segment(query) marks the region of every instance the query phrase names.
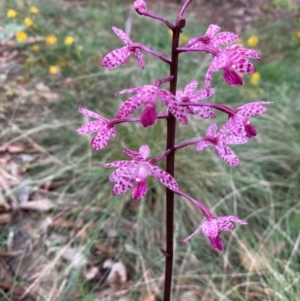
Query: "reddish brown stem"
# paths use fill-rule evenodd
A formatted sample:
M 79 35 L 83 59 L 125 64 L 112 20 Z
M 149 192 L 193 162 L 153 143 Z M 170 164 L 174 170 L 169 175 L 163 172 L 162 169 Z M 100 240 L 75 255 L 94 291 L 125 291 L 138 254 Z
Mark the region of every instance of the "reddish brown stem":
M 174 192 L 167 188 L 166 191 L 166 252 L 169 256 L 166 256 L 165 269 L 164 296 L 163 301 L 170 301 L 171 296 L 172 280 L 173 258 L 173 241 L 174 207 Z M 176 91 L 178 71 L 178 61 L 179 55 L 176 50 L 178 46 L 181 29 L 185 26 L 185 20 L 182 18 L 178 18 L 174 30 L 173 28 L 172 49 L 172 54 L 170 66 L 170 76 L 174 77 L 170 84 L 170 92 L 175 95 Z M 170 112 L 167 118 L 167 144 L 166 149 L 171 151 L 166 158 L 166 171 L 174 178 L 174 168 L 175 152 L 174 147 L 175 143 L 176 123 L 176 119 Z

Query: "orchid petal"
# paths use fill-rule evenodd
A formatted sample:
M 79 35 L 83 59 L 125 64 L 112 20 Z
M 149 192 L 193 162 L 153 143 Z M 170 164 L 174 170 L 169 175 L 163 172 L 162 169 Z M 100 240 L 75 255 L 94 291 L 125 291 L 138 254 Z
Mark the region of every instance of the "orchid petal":
M 238 218 L 237 216 L 221 216 L 223 217 L 218 217 L 215 219 L 217 223 L 220 230 L 223 231 L 231 231 L 234 229 L 234 225 L 230 222 L 234 222 L 242 224 L 247 224 L 247 222 Z
M 164 185 L 173 191 L 177 191 L 180 190 L 179 186 L 173 177 L 169 174 L 158 167 L 156 166 L 154 166 L 148 163 L 147 165 L 149 170 L 154 177 Z
M 112 28 L 116 35 L 127 44 L 127 45 L 132 43 L 130 39 L 124 31 L 118 28 L 113 26 Z
M 179 91 L 181 90 L 177 91 L 176 92 L 176 99 L 177 101 L 181 101 L 181 99 L 184 95 L 183 91 Z
M 146 105 L 146 106 L 141 115 L 140 121 L 143 126 L 146 127 L 154 125 L 157 119 L 157 114 L 156 107 L 151 105 Z
M 222 32 L 217 34 L 216 34 L 213 39 L 213 42 L 219 45 L 222 45 L 234 43 L 238 38 L 238 35 L 234 33 L 230 32 Z
M 198 152 L 201 152 L 205 150 L 211 145 L 213 145 L 211 142 L 207 141 L 202 141 L 198 143 L 195 150 Z
M 139 152 L 125 148 L 124 147 L 122 151 L 133 159 L 133 160 L 138 161 L 142 161 L 144 160 L 142 155 L 139 153 L 141 152 Z
M 228 125 L 228 131 L 232 133 L 233 135 L 238 136 L 246 136 L 245 128 L 244 125 L 244 121 L 242 117 L 236 114 L 236 115 L 233 116 L 229 118 Z
M 219 232 L 218 223 L 217 224 L 216 219 L 207 219 L 202 225 L 202 229 L 205 236 L 212 237 L 216 237 L 218 236 L 220 231 Z
M 194 114 L 204 119 L 212 119 L 216 117 L 215 113 L 209 107 L 201 106 L 194 106 L 196 107 L 190 106 L 189 108 L 192 112 Z
M 253 64 L 248 60 L 244 58 L 240 58 L 235 62 L 233 67 L 239 72 L 245 74 L 250 74 L 255 72 L 256 70 Z
M 215 89 L 211 88 L 212 89 L 202 89 L 198 91 L 192 96 L 190 100 L 191 102 L 196 101 L 197 101 L 209 98 L 210 97 L 215 93 Z
M 198 81 L 196 80 L 193 81 L 186 86 L 184 90 L 184 96 L 188 97 L 192 97 L 191 96 L 193 92 L 197 86 L 198 85 Z
M 177 102 L 169 102 L 167 106 L 169 111 L 171 112 L 178 121 L 185 125 L 188 124 L 187 113 L 186 115 L 186 110 L 180 106 Z
M 257 135 L 257 131 L 255 127 L 250 123 L 246 124 L 245 127 L 246 137 L 251 138 L 255 137 Z
M 114 186 L 112 192 L 114 196 L 118 195 L 123 194 L 130 190 L 135 182 L 135 180 L 134 178 L 122 177 L 120 178 L 119 176 L 118 181 Z
M 95 121 L 91 121 L 83 125 L 77 129 L 77 133 L 83 135 L 84 135 L 100 131 L 101 130 L 105 127 L 106 127 L 107 123 L 99 120 Z
M 207 71 L 205 77 L 205 88 L 207 89 L 211 89 L 211 87 L 212 77 L 213 71 L 212 64 L 209 69 Z
M 143 160 L 145 160 L 149 157 L 150 153 L 150 149 L 148 145 L 142 145 L 139 150 L 140 155 L 142 156 Z
M 209 237 L 210 244 L 211 244 L 213 248 L 218 250 L 221 251 L 224 249 L 224 245 L 222 241 L 219 236 L 215 237 Z
M 84 115 L 88 117 L 97 119 L 103 121 L 107 121 L 107 119 L 100 115 L 92 111 L 85 109 L 81 106 L 79 106 L 79 112 Z
M 117 132 L 115 128 L 113 127 L 111 128 L 110 129 L 110 134 L 112 137 L 116 137 L 117 136 Z
M 211 65 L 212 71 L 218 71 L 225 68 L 227 64 L 228 58 L 227 52 L 223 51 L 218 56 L 214 58 Z
M 146 86 L 142 86 L 138 87 L 132 88 L 121 90 L 123 91 L 116 92 L 115 95 L 125 94 L 130 93 L 134 93 L 138 92 L 144 88 Z
M 251 49 L 243 49 L 244 51 L 244 55 L 245 57 L 249 57 L 255 60 L 260 61 L 261 59 L 259 55 L 258 56 L 257 52 Z
M 227 144 L 244 144 L 248 142 L 250 140 L 246 137 L 238 136 L 234 136 L 230 135 L 230 136 L 225 137 L 224 142 Z
M 146 194 L 148 189 L 148 185 L 146 181 L 141 181 L 140 183 L 139 181 L 133 190 L 132 193 L 132 197 L 134 200 L 138 200 L 143 198 Z
M 136 95 L 126 100 L 120 107 L 116 116 L 118 118 L 123 118 L 128 116 L 137 111 L 140 106 L 141 106 L 143 102 L 143 98 L 139 95 Z
M 273 102 L 267 101 L 257 101 L 255 102 L 249 103 L 237 108 L 236 110 L 237 114 L 247 117 L 251 117 L 255 116 L 259 114 L 264 114 L 268 113 L 268 109 L 262 106 L 262 104 L 269 104 Z
M 224 69 L 223 76 L 224 79 L 229 85 L 234 86 L 238 86 L 243 85 L 244 81 L 242 77 L 239 74 L 232 70 L 226 69 Z
M 223 125 L 220 129 L 217 135 L 220 139 L 221 138 L 225 137 L 228 132 L 229 132 L 228 127 L 228 123 L 227 123 Z
M 207 128 L 206 132 L 206 136 L 209 136 L 214 137 L 216 135 L 217 131 L 217 126 L 216 124 L 212 124 Z
M 197 228 L 192 234 L 185 238 L 180 240 L 182 243 L 185 243 L 194 236 L 201 230 L 201 226 Z
M 220 27 L 219 26 L 214 24 L 210 24 L 205 34 L 205 36 L 212 37 L 220 30 Z
M 194 37 L 196 38 L 191 38 L 193 39 L 189 40 L 186 46 L 189 47 L 191 45 L 195 46 L 194 45 L 194 42 L 198 40 L 200 38 L 198 37 Z
M 132 163 L 127 165 L 129 166 L 125 166 L 125 164 L 114 171 L 112 173 L 109 178 L 109 181 L 114 182 L 118 182 L 120 178 L 131 178 L 135 180 L 135 176 L 137 172 L 139 167 L 138 164 L 128 161 L 126 162 Z
M 141 69 L 144 69 L 144 57 L 140 50 L 139 49 L 135 49 L 134 52 L 135 55 L 137 59 L 139 65 Z
M 223 147 L 225 148 L 219 148 L 216 144 L 215 146 L 216 150 L 216 154 L 227 164 L 236 167 L 238 167 L 240 164 L 239 160 L 237 156 L 233 151 L 233 150 L 226 146 Z
M 124 160 L 118 160 L 120 161 L 116 161 L 109 163 L 105 163 L 104 162 L 103 167 L 108 168 L 124 167 L 129 168 L 133 167 L 136 164 L 130 161 Z
M 174 102 L 175 100 L 175 96 L 171 93 L 168 91 L 164 89 L 158 89 L 157 92 L 158 96 L 160 97 L 164 104 L 166 104 L 170 102 Z
M 103 129 L 103 130 L 98 132 L 98 133 L 91 141 L 91 145 L 94 150 L 100 150 L 106 147 L 109 141 L 110 135 L 110 131 L 106 130 L 108 129 Z
M 128 47 L 129 46 L 124 46 L 124 47 L 117 49 L 114 50 L 110 52 L 106 55 L 105 56 L 102 61 L 101 66 L 109 69 L 113 69 L 117 67 L 126 63 L 129 56 L 131 52 Z

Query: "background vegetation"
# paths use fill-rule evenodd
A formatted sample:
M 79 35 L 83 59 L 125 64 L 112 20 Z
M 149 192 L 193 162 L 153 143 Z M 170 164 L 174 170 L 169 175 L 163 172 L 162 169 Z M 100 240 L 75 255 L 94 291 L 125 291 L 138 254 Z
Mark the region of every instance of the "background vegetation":
M 112 139 L 105 150 L 95 153 L 89 146 L 90 137 L 78 136 L 75 130 L 87 120 L 77 112 L 80 105 L 111 118 L 126 97 L 115 97 L 114 93 L 125 88 L 148 84 L 168 74 L 167 67 L 146 54 L 146 67 L 144 71 L 139 70 L 134 59 L 124 66 L 112 71 L 104 70 L 100 65 L 102 57 L 109 51 L 120 46 L 122 42 L 112 32 L 111 27 L 127 28 L 131 38 L 166 54 L 170 52 L 170 34 L 163 25 L 139 16 L 124 1 L 1 1 L 0 10 L 0 208 L 0 292 L 1 300 L 37 300 L 39 296 L 43 300 L 161 300 L 163 284 L 164 258 L 160 250 L 164 246 L 165 234 L 164 221 L 165 217 L 164 188 L 152 180 L 150 193 L 140 202 L 132 201 L 129 193 L 116 198 L 111 195 L 112 184 L 107 181 L 111 171 L 102 168 L 101 164 L 125 157 L 121 152 L 122 147 L 136 149 L 143 144 L 149 144 L 153 156 L 160 154 L 165 148 L 165 124 L 162 120 L 153 127 L 145 129 L 136 124 L 118 125 L 118 138 Z M 241 160 L 241 167 L 236 169 L 226 166 L 211 150 L 199 155 L 192 148 L 181 150 L 176 154 L 176 178 L 183 189 L 205 203 L 218 215 L 236 214 L 250 223 L 222 236 L 226 248 L 222 253 L 213 250 L 203 235 L 199 235 L 183 246 L 178 241 L 189 234 L 202 222 L 202 216 L 193 206 L 181 198 L 176 197 L 174 284 L 173 300 L 248 300 L 296 300 L 300 294 L 300 256 L 299 249 L 300 204 L 300 118 L 299 86 L 300 78 L 300 24 L 295 3 L 291 1 L 264 2 L 247 28 L 241 23 L 222 24 L 222 31 L 237 29 L 240 34 L 240 42 L 259 51 L 263 60 L 256 64 L 258 72 L 254 77 L 245 76 L 245 86 L 233 89 L 223 83 L 221 74 L 215 74 L 213 84 L 217 89 L 213 101 L 235 106 L 260 99 L 273 101 L 267 116 L 257 117 L 252 121 L 258 130 L 258 136 L 246 145 L 233 148 Z M 200 89 L 211 58 L 201 54 L 181 55 L 179 88 L 183 89 L 191 80 L 198 79 Z M 202 13 L 205 8 L 212 10 L 212 3 L 194 1 L 187 13 L 189 17 L 183 33 L 183 41 L 203 33 L 211 22 L 217 23 L 218 16 L 213 15 L 213 22 Z M 190 118 L 188 127 L 178 126 L 177 142 L 202 135 L 211 122 Z M 176 2 L 148 3 L 149 8 L 174 20 L 178 9 Z M 225 117 L 218 114 L 217 123 L 221 126 Z

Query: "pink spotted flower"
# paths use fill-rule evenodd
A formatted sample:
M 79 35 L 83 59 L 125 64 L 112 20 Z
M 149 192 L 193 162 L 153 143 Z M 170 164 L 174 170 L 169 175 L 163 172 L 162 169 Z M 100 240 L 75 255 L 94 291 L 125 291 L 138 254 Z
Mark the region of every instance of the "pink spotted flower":
M 208 90 L 204 89 L 197 91 L 193 96 L 193 92 L 196 88 L 198 84 L 198 80 L 194 80 L 186 86 L 183 92 L 181 91 L 177 91 L 176 93 L 176 97 L 177 101 L 182 102 L 195 102 L 208 98 L 214 94 L 215 90 L 216 89 L 210 89 Z M 196 115 L 202 118 L 207 119 L 215 118 L 215 114 L 209 107 L 201 106 L 188 106 L 190 107 L 185 107 L 186 113 L 194 115 Z
M 130 54 L 133 53 L 136 57 L 139 65 L 142 70 L 144 67 L 144 58 L 142 54 L 139 49 L 132 47 L 132 43 L 130 39 L 126 34 L 125 32 L 120 29 L 116 27 L 112 27 L 113 30 L 119 38 L 123 40 L 126 44 L 127 45 L 123 47 L 112 51 L 107 54 L 103 59 L 101 65 L 109 69 L 113 69 L 117 67 L 126 63 Z
M 244 220 L 239 219 L 237 216 L 231 216 L 233 215 L 229 216 L 224 216 L 207 218 L 191 235 L 181 240 L 181 242 L 185 243 L 191 238 L 197 234 L 200 230 L 202 230 L 204 234 L 209 240 L 212 246 L 216 249 L 222 251 L 224 248 L 223 242 L 219 236 L 222 230 L 223 231 L 231 231 L 234 229 L 234 225 L 231 223 L 234 222 L 241 224 L 246 224 L 248 223 Z
M 261 60 L 257 53 L 253 50 L 244 48 L 239 44 L 234 44 L 218 53 L 214 58 L 206 74 L 205 79 L 205 85 L 207 89 L 211 87 L 212 76 L 213 72 L 223 70 L 223 78 L 229 85 L 234 86 L 238 86 L 243 85 L 244 81 L 242 77 L 239 73 L 246 74 L 253 74 L 256 70 L 254 66 L 247 58 L 248 57 L 258 61 Z
M 123 118 L 128 116 L 138 110 L 140 106 L 144 105 L 144 109 L 141 115 L 141 124 L 145 127 L 153 125 L 156 121 L 157 117 L 157 111 L 156 107 L 157 103 L 157 100 L 161 100 L 163 103 L 179 121 L 183 124 L 187 124 L 187 119 L 185 111 L 175 100 L 174 95 L 168 91 L 153 85 L 144 85 L 144 86 L 128 89 L 121 91 L 116 93 L 116 95 L 128 93 L 137 93 L 135 95 L 125 101 L 121 106 L 117 114 L 117 118 Z
M 147 192 L 148 188 L 147 179 L 148 176 L 153 176 L 164 185 L 173 191 L 178 191 L 179 187 L 177 183 L 173 177 L 158 167 L 151 164 L 148 159 L 150 152 L 149 145 L 144 145 L 140 147 L 139 152 L 138 152 L 124 148 L 123 152 L 132 158 L 132 161 L 127 161 L 123 160 L 105 164 L 103 166 L 107 168 L 117 168 L 110 176 L 109 180 L 115 183 L 112 191 L 113 195 L 118 195 L 123 194 L 130 190 L 133 186 L 132 197 L 133 199 L 138 200 L 144 197 Z
M 98 114 L 94 112 L 85 109 L 80 106 L 79 108 L 79 112 L 84 115 L 88 117 L 96 119 L 87 123 L 78 128 L 77 132 L 78 134 L 85 135 L 97 132 L 97 134 L 91 141 L 91 145 L 94 150 L 100 150 L 106 147 L 108 143 L 111 136 L 116 138 L 117 133 L 113 125 L 110 125 L 109 120 Z
M 220 29 L 220 27 L 216 25 L 212 24 L 207 28 L 206 34 L 192 39 L 187 43 L 187 47 L 196 48 L 200 47 L 204 45 L 215 47 L 220 49 L 221 51 L 220 45 L 224 45 L 233 43 L 238 39 L 238 35 L 234 33 L 230 32 L 225 32 L 217 33 Z
M 228 130 L 228 126 L 226 123 L 217 134 L 217 124 L 212 124 L 207 128 L 206 133 L 206 137 L 202 138 L 204 139 L 198 143 L 196 147 L 196 151 L 201 152 L 203 151 L 211 145 L 213 145 L 215 149 L 215 153 L 226 163 L 231 166 L 238 167 L 240 163 L 238 158 L 231 148 L 230 148 L 225 144 L 243 144 L 248 142 L 248 137 L 235 136 L 231 135 L 227 136 Z
M 246 104 L 235 109 L 232 114 L 229 114 L 228 124 L 228 129 L 233 135 L 238 136 L 245 136 L 249 138 L 256 136 L 257 132 L 256 128 L 251 124 L 248 118 L 253 117 L 259 114 L 267 114 L 269 110 L 262 105 L 267 104 L 273 103 L 269 101 L 258 101 L 250 103 Z

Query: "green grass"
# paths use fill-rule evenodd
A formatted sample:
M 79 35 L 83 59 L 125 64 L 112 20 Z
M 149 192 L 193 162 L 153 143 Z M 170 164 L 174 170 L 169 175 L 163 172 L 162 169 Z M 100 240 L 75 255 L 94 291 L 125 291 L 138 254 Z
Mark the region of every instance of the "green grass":
M 116 257 L 122 260 L 127 269 L 129 283 L 124 289 L 123 300 L 142 300 L 152 292 L 161 297 L 163 286 L 164 258 L 160 251 L 165 239 L 165 213 L 164 188 L 153 180 L 149 180 L 149 194 L 140 202 L 132 201 L 130 193 L 114 198 L 111 194 L 112 184 L 107 180 L 112 170 L 103 169 L 102 163 L 126 158 L 120 148 L 136 149 L 143 144 L 149 144 L 153 156 L 159 155 L 165 148 L 165 121 L 160 121 L 154 127 L 143 129 L 137 124 L 117 125 L 118 137 L 111 140 L 107 149 L 94 153 L 89 146 L 89 137 L 76 135 L 76 129 L 86 121 L 78 112 L 78 104 L 111 118 L 127 96 L 113 96 L 119 90 L 154 82 L 157 78 L 167 76 L 169 68 L 147 55 L 145 71 L 139 70 L 133 59 L 126 65 L 113 71 L 104 70 L 100 66 L 101 58 L 110 50 L 122 44 L 110 29 L 113 25 L 123 28 L 130 9 L 116 4 L 100 4 L 92 0 L 88 5 L 76 6 L 67 1 L 59 5 L 54 1 L 34 2 L 39 9 L 37 34 L 44 36 L 56 33 L 59 43 L 36 54 L 25 46 L 21 48 L 21 59 L 16 63 L 21 72 L 9 77 L 2 89 L 4 97 L 0 109 L 0 143 L 26 143 L 35 159 L 28 163 L 20 162 L 17 155 L 12 155 L 19 171 L 24 170 L 20 183 L 4 195 L 7 200 L 25 187 L 41 193 L 45 183 L 51 181 L 54 186 L 46 195 L 56 206 L 47 214 L 26 213 L 23 222 L 29 219 L 44 221 L 47 216 L 54 217 L 59 215 L 61 219 L 80 226 L 66 227 L 54 223 L 40 239 L 40 253 L 47 256 L 59 275 L 47 293 L 54 289 L 55 300 L 97 300 L 95 296 L 105 288 L 101 282 L 85 280 L 82 267 L 74 266 L 74 262 L 62 259 L 63 247 L 79 248 L 89 261 L 100 263 L 109 257 Z M 241 168 L 235 169 L 227 166 L 211 151 L 196 153 L 192 147 L 179 151 L 176 155 L 176 178 L 182 189 L 210 207 L 216 215 L 235 214 L 249 222 L 247 226 L 239 227 L 232 233 L 222 235 L 226 251 L 219 253 L 214 251 L 201 233 L 187 244 L 181 245 L 178 241 L 192 232 L 202 222 L 202 215 L 190 203 L 176 196 L 175 225 L 174 300 L 187 300 L 187 292 L 194 295 L 194 300 L 250 301 L 261 300 L 295 301 L 300 294 L 299 253 L 300 137 L 299 68 L 297 64 L 300 42 L 290 39 L 295 27 L 296 20 L 286 25 L 283 21 L 258 25 L 260 42 L 258 47 L 263 59 L 256 66 L 261 75 L 259 86 L 250 85 L 249 76 L 245 76 L 246 84 L 240 88 L 229 87 L 223 83 L 221 74 L 214 74 L 213 85 L 218 89 L 212 101 L 236 106 L 259 99 L 272 100 L 267 116 L 256 117 L 252 121 L 259 131 L 258 136 L 246 145 L 233 147 L 241 160 Z M 132 14 L 132 38 L 168 55 L 170 38 L 163 25 Z M 179 84 L 180 89 L 195 78 L 202 84 L 210 58 L 200 54 L 181 56 Z M 188 127 L 177 126 L 177 142 L 204 135 L 206 127 L 212 122 L 190 118 Z M 40 80 L 59 95 L 59 100 L 45 100 L 35 86 Z M 190 20 L 184 33 L 192 37 L 206 29 L 198 20 Z M 68 60 L 60 76 L 50 75 L 47 67 L 52 64 L 58 64 L 61 58 Z M 2 10 L 1 20 L 5 20 L 6 9 L 12 8 L 25 13 L 26 9 L 18 0 L 13 7 L 7 0 Z M 60 234 L 67 238 L 67 242 L 56 246 L 51 239 L 51 234 Z M 115 254 L 97 253 L 95 247 L 98 243 L 115 250 Z M 62 45 L 66 35 L 74 36 L 77 42 L 72 49 Z M 216 121 L 220 126 L 226 119 L 219 113 Z M 34 64 L 26 64 L 26 59 L 35 56 Z M 75 52 L 77 44 L 84 46 L 81 53 Z M 5 300 L 14 300 L 13 292 L 9 292 Z M 159 12 L 173 17 L 172 10 Z M 108 230 L 115 230 L 117 236 L 110 236 Z M 245 39 L 253 32 L 246 32 L 241 38 Z M 64 82 L 67 77 L 72 79 L 71 85 Z M 118 300 L 122 297 L 111 297 L 106 300 Z M 24 284 L 17 276 L 15 283 Z M 1 165 L 2 171 L 9 168 Z M 40 147 L 33 149 L 34 143 Z

